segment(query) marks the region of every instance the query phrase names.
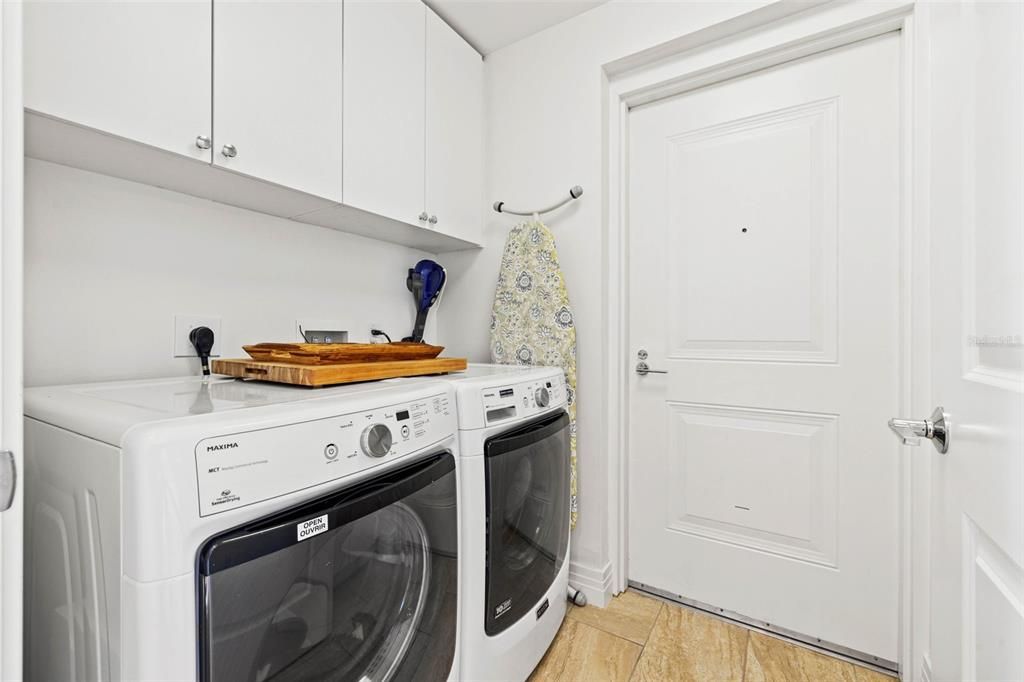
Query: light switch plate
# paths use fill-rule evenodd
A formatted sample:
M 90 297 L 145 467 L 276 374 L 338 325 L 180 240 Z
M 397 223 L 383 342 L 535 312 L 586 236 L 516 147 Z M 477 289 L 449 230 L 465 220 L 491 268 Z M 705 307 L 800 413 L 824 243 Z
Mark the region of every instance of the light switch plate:
M 173 343 L 174 357 L 196 357 L 196 352 L 189 339 L 190 332 L 196 327 L 205 326 L 213 330 L 215 336 L 214 343 L 211 353 L 211 357 L 220 357 L 220 348 L 222 344 L 221 331 L 221 318 L 207 315 L 183 315 L 174 316 L 174 334 Z

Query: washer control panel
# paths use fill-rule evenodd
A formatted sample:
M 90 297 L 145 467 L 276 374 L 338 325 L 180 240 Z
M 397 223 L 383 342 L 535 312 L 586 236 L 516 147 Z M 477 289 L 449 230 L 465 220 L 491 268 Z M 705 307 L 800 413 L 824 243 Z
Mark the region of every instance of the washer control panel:
M 394 404 L 293 424 L 229 434 L 202 440 L 195 447 L 200 516 L 206 516 L 255 503 L 349 476 L 422 450 L 458 432 L 454 400 L 447 391 Z
M 552 407 L 564 405 L 566 401 L 566 392 L 564 376 L 536 379 L 508 385 L 489 387 L 482 390 L 482 401 L 485 425 L 497 424 L 507 420 L 527 418 L 546 411 Z

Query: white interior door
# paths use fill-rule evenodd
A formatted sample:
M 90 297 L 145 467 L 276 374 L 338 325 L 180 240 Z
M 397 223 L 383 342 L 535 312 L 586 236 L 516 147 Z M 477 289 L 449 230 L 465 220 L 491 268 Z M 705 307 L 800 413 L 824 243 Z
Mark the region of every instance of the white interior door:
M 22 679 L 22 633 L 23 497 L 16 473 L 22 471 L 22 418 L 22 254 L 23 136 L 21 3 L 3 2 L 0 6 L 0 680 L 18 680 Z M 12 499 L 7 499 L 6 493 L 12 483 L 16 485 Z
M 895 663 L 898 654 L 898 446 L 885 426 L 899 399 L 899 186 L 899 38 L 891 33 L 632 110 L 629 116 L 629 333 L 633 364 L 642 348 L 651 368 L 668 373 L 630 376 L 629 519 L 629 578 L 633 582 Z
M 930 648 L 933 680 L 1024 680 L 1024 275 L 1024 6 L 1020 3 L 934 3 L 927 6 L 932 73 L 929 109 L 931 118 L 929 211 L 931 231 L 932 361 L 932 397 L 950 414 L 953 424 L 948 454 L 941 455 L 925 442 L 918 451 L 908 449 L 907 456 L 932 458 L 931 585 Z
M 217 165 L 324 198 L 342 200 L 343 27 L 342 0 L 282 0 L 260 1 L 214 0 L 213 162 Z

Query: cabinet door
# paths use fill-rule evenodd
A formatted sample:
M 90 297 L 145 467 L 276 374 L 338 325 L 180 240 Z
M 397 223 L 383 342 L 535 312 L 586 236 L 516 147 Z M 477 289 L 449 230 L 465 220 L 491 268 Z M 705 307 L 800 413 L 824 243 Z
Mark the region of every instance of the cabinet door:
M 214 0 L 214 164 L 314 195 L 341 201 L 342 183 L 343 11 L 342 0 L 275 0 L 271 2 L 240 2 L 232 0 Z
M 428 213 L 437 217 L 436 230 L 477 241 L 481 230 L 482 182 L 483 169 L 482 136 L 483 65 L 481 56 L 438 16 L 428 9 L 427 28 L 427 65 L 426 192 Z
M 418 217 L 424 210 L 424 155 L 425 143 L 424 98 L 425 6 L 418 0 L 347 0 L 345 4 L 345 109 L 344 124 L 346 147 L 344 163 L 344 191 L 346 204 L 408 223 L 426 226 Z
M 212 151 L 197 146 L 197 137 L 211 137 L 211 1 L 154 2 L 77 0 L 58 2 L 35 0 L 24 3 L 24 105 L 28 109 L 208 162 Z

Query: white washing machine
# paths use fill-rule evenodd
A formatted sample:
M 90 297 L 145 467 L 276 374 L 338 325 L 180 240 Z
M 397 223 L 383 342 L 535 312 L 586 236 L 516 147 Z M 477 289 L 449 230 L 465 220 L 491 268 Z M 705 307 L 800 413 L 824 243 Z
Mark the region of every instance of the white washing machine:
M 230 380 L 171 379 L 26 390 L 26 673 L 29 680 L 231 680 L 458 680 L 459 500 L 455 402 L 449 385 L 437 381 L 403 385 L 377 383 L 331 389 L 302 389 Z
M 458 411 L 462 521 L 462 571 L 461 642 L 463 679 L 474 682 L 485 680 L 526 680 L 553 641 L 566 613 L 569 563 L 569 420 L 566 412 L 567 392 L 563 370 L 556 368 L 536 368 L 496 365 L 470 365 L 466 372 L 444 378 L 455 390 Z

